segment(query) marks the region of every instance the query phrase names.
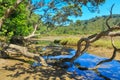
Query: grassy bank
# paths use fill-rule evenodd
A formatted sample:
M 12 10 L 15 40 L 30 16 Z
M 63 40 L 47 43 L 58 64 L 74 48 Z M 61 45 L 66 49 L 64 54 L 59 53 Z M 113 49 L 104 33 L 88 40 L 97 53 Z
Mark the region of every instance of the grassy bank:
M 92 46 L 96 47 L 100 47 L 99 46 L 101 47 L 108 48 L 113 48 L 111 42 L 111 40 L 108 40 L 102 39 L 100 40 L 99 40 L 93 43 Z M 116 39 L 114 42 L 115 46 L 119 48 L 120 48 L 120 40 Z
M 112 46 L 110 38 L 106 37 L 104 38 L 103 38 L 93 43 L 91 43 L 91 46 L 94 47 L 99 47 L 108 48 L 112 48 Z M 76 46 L 78 41 L 80 38 L 75 37 L 77 38 L 70 37 L 69 38 L 65 38 L 61 39 L 59 43 L 62 45 L 75 46 Z M 116 47 L 120 48 L 120 42 L 119 38 L 115 38 L 114 41 Z

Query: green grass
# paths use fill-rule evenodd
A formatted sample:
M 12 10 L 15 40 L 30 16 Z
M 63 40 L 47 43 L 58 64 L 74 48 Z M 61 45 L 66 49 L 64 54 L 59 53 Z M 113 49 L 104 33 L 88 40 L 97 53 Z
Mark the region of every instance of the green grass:
M 109 48 L 113 48 L 111 42 L 111 40 L 109 39 L 101 39 L 93 43 L 91 43 L 91 46 L 96 47 L 100 47 Z M 66 42 L 68 43 L 65 45 L 72 46 L 76 46 L 78 41 L 80 38 L 75 38 L 69 37 L 71 38 L 67 38 L 61 39 L 60 44 L 64 44 Z M 118 48 L 120 48 L 120 40 L 119 39 L 115 39 L 114 42 L 115 46 Z
M 67 44 L 65 45 L 76 46 L 79 39 L 80 38 L 73 38 L 69 37 L 71 38 L 65 38 L 60 41 L 60 44 L 62 44 L 66 43 Z
M 101 39 L 97 41 L 92 44 L 92 46 L 97 47 L 102 47 L 109 48 L 113 48 L 111 42 L 112 41 L 108 39 L 104 40 L 106 39 Z M 120 40 L 115 40 L 114 43 L 116 47 L 120 48 Z
M 29 61 L 27 61 L 25 62 L 31 65 L 35 62 L 31 60 L 27 60 Z
M 43 45 L 47 45 L 51 44 L 51 41 L 46 41 L 40 40 L 42 41 L 36 41 L 35 44 Z

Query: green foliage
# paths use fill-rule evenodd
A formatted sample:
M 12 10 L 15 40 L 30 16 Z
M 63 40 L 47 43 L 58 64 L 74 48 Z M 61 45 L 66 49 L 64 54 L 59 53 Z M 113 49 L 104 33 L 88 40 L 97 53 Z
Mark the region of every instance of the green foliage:
M 32 8 L 35 12 L 36 13 L 40 15 L 42 21 L 50 27 L 52 25 L 53 27 L 53 23 L 55 25 L 64 25 L 70 23 L 71 20 L 70 19 L 71 16 L 73 16 L 77 17 L 82 15 L 82 11 L 81 7 L 84 5 L 85 6 L 91 6 L 88 8 L 90 8 L 89 10 L 93 12 L 96 11 L 97 8 L 100 4 L 105 2 L 105 0 L 39 0 L 41 1 L 36 0 L 32 0 L 33 2 Z M 42 13 L 39 13 L 40 12 Z
M 0 0 L 0 17 L 2 17 L 6 10 L 7 9 L 13 6 L 13 5 L 16 0 Z
M 70 24 L 68 23 L 72 20 L 69 20 L 70 15 L 71 16 L 80 16 L 82 15 L 82 11 L 81 9 L 82 5 L 88 6 L 87 5 L 87 3 L 93 4 L 91 6 L 97 7 L 99 4 L 104 3 L 105 0 L 75 0 L 50 0 L 44 3 L 46 0 L 42 0 L 38 1 L 39 0 L 34 0 L 34 3 L 30 3 L 34 5 L 30 5 L 29 9 L 25 6 L 28 6 L 27 1 L 28 0 L 25 0 L 25 1 L 21 3 L 18 7 L 18 8 L 12 10 L 14 10 L 9 17 L 9 18 L 6 19 L 4 24 L 2 27 L 2 31 L 1 29 L 0 35 L 3 35 L 9 37 L 9 38 L 13 36 L 25 36 L 31 33 L 33 29 L 33 25 L 38 22 L 39 16 L 40 16 L 41 21 L 39 21 L 40 22 L 39 27 L 37 33 L 41 33 L 45 34 L 48 28 L 48 27 L 53 26 L 61 26 L 61 24 Z M 103 25 L 104 21 L 105 21 L 104 18 L 99 20 L 81 21 L 76 21 L 76 23 L 71 23 L 70 25 L 63 27 L 59 27 L 53 31 L 52 31 L 47 34 L 55 35 L 68 34 L 73 35 L 80 34 L 88 34 L 95 33 L 97 32 L 105 29 L 105 25 Z M 7 9 L 11 7 L 12 9 L 14 2 L 15 4 L 16 0 L 0 0 L 0 17 L 2 17 Z M 32 13 L 33 12 L 37 13 L 36 9 L 37 10 L 41 11 L 41 14 L 37 15 L 33 14 L 31 14 L 31 18 L 29 18 L 30 11 L 28 11 L 33 9 Z M 115 25 L 115 21 L 119 21 L 119 19 L 117 20 L 115 20 L 114 23 Z M 101 23 L 103 27 L 101 29 Z M 43 25 L 46 24 L 48 25 Z M 59 4 L 59 8 L 58 6 Z M 44 10 L 43 8 L 44 6 Z M 93 30 L 94 28 L 94 32 Z
M 107 27 L 105 22 L 108 16 L 103 16 L 101 17 L 96 17 L 89 20 L 83 20 L 81 21 L 79 20 L 74 23 L 72 22 L 67 26 L 56 27 L 58 28 L 53 31 L 48 34 L 51 35 L 84 35 L 97 33 L 103 31 L 107 29 Z M 120 21 L 120 15 L 113 15 L 113 16 L 109 21 L 109 23 L 111 27 L 115 25 L 119 25 Z
M 15 10 L 14 8 L 10 16 L 5 20 L 1 30 L 0 35 L 4 35 L 4 36 L 8 37 L 8 39 L 12 37 L 13 36 L 25 36 L 31 33 L 33 29 L 33 23 L 36 23 L 39 17 L 37 15 L 33 14 L 31 18 L 28 17 L 30 12 L 26 7 L 26 5 L 27 7 L 26 2 L 22 2 Z M 14 3 L 15 5 L 16 0 L 2 0 L 0 4 L 1 4 L 0 9 L 0 17 L 2 17 L 7 9 L 11 7 L 13 7 Z
M 27 60 L 29 61 L 24 61 L 27 63 L 31 65 L 35 62 L 31 60 Z

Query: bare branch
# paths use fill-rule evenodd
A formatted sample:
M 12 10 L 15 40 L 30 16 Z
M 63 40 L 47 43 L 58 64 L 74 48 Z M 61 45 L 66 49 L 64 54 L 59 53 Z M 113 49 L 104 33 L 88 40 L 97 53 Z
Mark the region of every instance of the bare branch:
M 111 58 L 104 60 L 100 61 L 94 68 L 88 68 L 79 66 L 78 68 L 80 69 L 89 70 L 95 70 L 102 64 L 106 62 L 110 62 L 111 61 L 115 58 L 117 50 L 118 51 L 120 51 L 120 49 L 117 49 L 117 48 L 114 43 L 114 39 L 113 41 L 112 37 L 119 36 L 120 36 L 120 26 L 116 26 L 110 27 L 108 23 L 108 22 L 112 15 L 112 11 L 114 4 L 113 4 L 110 11 L 110 15 L 106 21 L 106 24 L 108 28 L 106 31 L 102 31 L 102 32 L 91 35 L 86 38 L 81 38 L 78 42 L 77 46 L 77 50 L 75 56 L 74 56 L 70 59 L 67 60 L 72 62 L 78 57 L 82 54 L 85 52 L 83 51 L 86 51 L 89 46 L 89 44 L 94 42 L 98 40 L 103 36 L 110 36 L 111 38 L 111 43 L 113 47 L 114 51 L 113 52 L 113 56 L 112 54 Z M 81 50 L 81 46 L 83 46 L 81 44 L 84 40 L 86 42 L 85 46 L 83 50 Z
M 26 39 L 36 36 L 41 35 L 39 34 L 35 34 L 36 31 L 38 27 L 38 24 L 35 24 L 34 27 L 34 31 L 29 35 L 23 38 Z
M 115 37 L 116 36 L 120 36 L 120 31 L 116 32 L 109 32 L 108 36 Z
M 101 37 L 106 36 L 112 36 L 110 37 L 120 36 L 120 31 L 116 32 L 113 32 L 111 31 L 120 30 L 120 27 L 118 26 L 114 27 L 113 27 L 105 31 L 99 32 L 101 33 L 94 34 L 90 36 L 89 36 L 86 38 L 82 38 L 78 41 L 77 45 L 77 49 L 76 54 L 69 60 L 72 62 L 79 56 L 83 54 L 88 48 L 90 44 L 91 43 L 92 43 L 100 39 Z M 82 42 L 85 42 L 85 47 L 82 49 L 81 50 L 82 44 Z
M 120 31 L 116 32 L 113 32 L 111 31 L 120 30 L 120 27 L 119 26 L 115 26 L 105 31 L 103 31 L 94 35 L 94 37 L 88 37 L 90 41 L 90 43 L 96 42 L 94 41 L 98 40 L 103 36 L 115 36 L 113 37 L 118 36 L 119 36 L 120 32 L 119 34 Z
M 100 66 L 100 64 L 104 64 L 103 63 L 112 61 L 115 57 L 116 55 L 117 49 L 114 44 L 114 41 L 111 36 L 111 42 L 114 49 L 113 54 L 111 57 L 111 58 L 104 60 L 99 62 L 96 67 Z
M 79 69 L 90 70 L 95 70 L 96 71 L 101 64 L 112 61 L 116 56 L 116 52 L 119 51 L 120 51 L 120 49 L 117 49 L 117 47 L 115 47 L 114 41 L 112 37 L 111 38 L 111 43 L 114 49 L 113 52 L 113 56 L 112 54 L 111 58 L 104 60 L 100 61 L 94 68 L 89 68 L 78 66 Z
M 1 30 L 1 26 L 3 25 L 3 18 L 1 18 L 0 21 L 0 28 Z
M 113 4 L 110 11 L 110 15 L 107 19 L 106 21 L 106 25 L 108 28 L 109 30 L 110 28 L 110 24 L 109 26 L 108 22 L 112 16 L 112 10 L 114 6 L 114 4 Z

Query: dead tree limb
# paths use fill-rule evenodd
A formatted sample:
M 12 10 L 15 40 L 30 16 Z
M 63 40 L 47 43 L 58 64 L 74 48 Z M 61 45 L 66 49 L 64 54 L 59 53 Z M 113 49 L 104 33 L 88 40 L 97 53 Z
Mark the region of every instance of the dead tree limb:
M 100 61 L 96 66 L 94 69 L 98 68 L 101 64 L 112 61 L 115 57 L 116 56 L 116 52 L 119 51 L 120 51 L 120 49 L 117 49 L 117 46 L 116 48 L 113 40 L 111 36 L 111 42 L 114 49 L 113 54 L 111 57 L 111 58 L 104 60 Z
M 89 36 L 86 38 L 81 38 L 78 42 L 77 46 L 77 50 L 75 56 L 74 56 L 69 60 L 73 62 L 76 58 L 83 54 L 88 48 L 90 44 L 100 39 L 101 37 L 106 36 L 112 36 L 110 37 L 120 36 L 120 31 L 114 32 L 112 31 L 119 30 L 120 30 L 120 27 L 118 26 L 114 27 L 113 27 L 105 31 L 99 32 L 101 33 L 94 34 L 90 36 Z M 86 43 L 84 48 L 82 49 L 81 50 L 82 44 L 82 42 L 85 42 Z
M 110 15 L 106 21 L 106 26 L 107 24 L 108 29 L 99 33 L 94 34 L 89 36 L 86 38 L 82 38 L 78 41 L 77 46 L 77 50 L 75 55 L 70 59 L 64 59 L 66 60 L 63 59 L 64 62 L 65 60 L 68 61 L 72 62 L 77 58 L 83 54 L 84 54 L 84 52 L 88 49 L 90 44 L 100 39 L 101 37 L 106 36 L 115 37 L 116 36 L 120 36 L 120 26 L 116 26 L 110 27 L 108 23 L 108 20 L 111 18 L 112 14 L 112 10 L 114 5 L 113 4 L 110 11 Z M 95 68 L 81 68 L 87 70 L 90 69 L 96 69 L 97 68 L 102 64 L 106 62 L 112 61 L 115 57 L 116 56 L 116 52 L 119 51 L 120 51 L 120 49 L 118 49 L 116 48 L 112 39 L 111 37 L 111 42 L 114 49 L 112 57 L 108 59 L 101 61 L 97 64 Z M 84 48 L 82 48 L 82 43 L 85 42 Z M 78 67 L 80 68 L 82 67 Z
M 16 49 L 16 50 L 20 51 L 20 53 L 24 56 L 28 58 L 31 58 L 39 62 L 44 66 L 47 66 L 47 63 L 46 62 L 40 55 L 29 52 L 27 48 L 22 46 L 19 46 L 14 44 L 10 44 L 9 47 L 10 48 Z
M 109 20 L 112 16 L 112 10 L 114 6 L 114 4 L 113 4 L 110 11 L 110 16 L 107 18 L 106 23 L 107 26 L 109 30 L 110 29 L 110 25 L 108 23 Z
M 25 37 L 24 38 L 24 39 L 28 39 L 32 37 L 40 35 L 41 34 L 35 34 L 36 31 L 38 27 L 38 24 L 35 24 L 34 27 L 34 31 L 29 35 Z

